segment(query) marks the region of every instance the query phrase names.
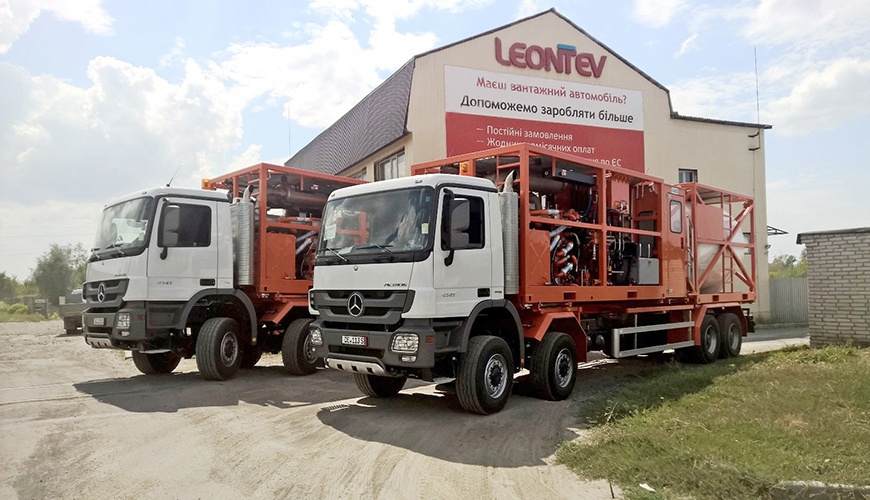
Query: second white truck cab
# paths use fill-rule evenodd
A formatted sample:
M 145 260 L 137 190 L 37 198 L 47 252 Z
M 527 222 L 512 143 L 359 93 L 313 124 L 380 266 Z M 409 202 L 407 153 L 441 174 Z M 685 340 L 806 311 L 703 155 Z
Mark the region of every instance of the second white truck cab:
M 499 194 L 491 180 L 438 174 L 396 179 L 342 189 L 329 197 L 325 211 L 310 304 L 318 318 L 313 324 L 311 342 L 329 367 L 353 372 L 362 391 L 370 395 L 389 396 L 401 390 L 408 375 L 430 381 L 436 377 L 460 377 L 462 353 L 473 348 L 484 353 L 478 368 L 485 373 L 465 381 L 459 378 L 457 391 L 467 388 L 475 393 L 463 403 L 479 413 L 491 413 L 502 408 L 512 387 L 513 376 L 523 357 L 523 334 L 516 308 L 505 298 L 505 280 Z M 486 379 L 484 386 L 474 382 Z

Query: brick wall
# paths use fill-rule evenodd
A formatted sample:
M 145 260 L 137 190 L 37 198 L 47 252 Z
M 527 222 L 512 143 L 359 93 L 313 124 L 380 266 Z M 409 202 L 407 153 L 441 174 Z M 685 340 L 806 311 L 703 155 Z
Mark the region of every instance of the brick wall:
M 850 342 L 855 345 L 870 346 L 870 227 L 850 230 L 804 233 L 798 236 L 798 243 L 805 244 L 807 251 L 808 303 L 810 343 L 813 347 L 834 344 L 843 344 Z

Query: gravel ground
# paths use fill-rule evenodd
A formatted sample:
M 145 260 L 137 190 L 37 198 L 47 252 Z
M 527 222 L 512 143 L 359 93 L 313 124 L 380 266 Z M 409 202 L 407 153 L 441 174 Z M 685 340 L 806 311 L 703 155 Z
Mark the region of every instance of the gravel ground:
M 565 467 L 554 465 L 553 454 L 560 442 L 583 435 L 576 418 L 583 401 L 615 385 L 620 377 L 641 375 L 653 360 L 595 360 L 580 370 L 577 387 L 568 401 L 545 402 L 515 393 L 503 412 L 487 417 L 465 414 L 453 398 L 430 384 L 411 381 L 397 398 L 383 400 L 361 397 L 348 374 L 323 369 L 308 377 L 291 377 L 282 370 L 280 356 L 266 355 L 256 367 L 225 383 L 202 380 L 193 360 L 184 360 L 172 376 L 142 376 L 121 351 L 91 349 L 80 336 L 65 336 L 61 321 L 0 324 L 0 340 L 6 347 L 0 357 L 0 498 L 309 498 L 313 497 L 366 498 L 612 498 L 608 482 L 583 482 Z M 759 336 L 758 348 L 778 348 L 789 341 L 781 336 L 801 334 L 779 331 L 772 337 Z M 752 351 L 756 343 L 748 342 L 744 349 Z

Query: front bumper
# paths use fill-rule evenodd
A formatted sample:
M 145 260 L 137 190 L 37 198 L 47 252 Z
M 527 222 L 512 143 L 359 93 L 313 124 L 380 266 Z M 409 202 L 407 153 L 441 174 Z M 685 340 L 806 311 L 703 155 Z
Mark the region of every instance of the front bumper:
M 435 332 L 429 321 L 419 320 L 405 320 L 395 332 L 372 331 L 368 330 L 335 328 L 327 326 L 320 318 L 312 323 L 311 327 L 320 329 L 324 344 L 315 349 L 316 356 L 324 359 L 328 367 L 356 373 L 364 373 L 384 376 L 401 369 L 423 369 L 432 368 L 435 364 L 436 351 Z M 393 352 L 390 348 L 394 336 L 399 333 L 416 333 L 419 338 L 417 353 Z M 366 337 L 366 346 L 351 345 L 342 341 L 345 336 Z M 414 356 L 412 362 L 407 356 Z
M 146 312 L 144 308 L 125 307 L 117 311 L 105 312 L 91 312 L 90 308 L 82 314 L 83 328 L 83 333 L 86 343 L 95 348 L 131 349 L 138 346 L 144 341 L 149 340 L 146 325 Z M 119 313 L 130 313 L 130 324 L 128 328 L 117 328 Z

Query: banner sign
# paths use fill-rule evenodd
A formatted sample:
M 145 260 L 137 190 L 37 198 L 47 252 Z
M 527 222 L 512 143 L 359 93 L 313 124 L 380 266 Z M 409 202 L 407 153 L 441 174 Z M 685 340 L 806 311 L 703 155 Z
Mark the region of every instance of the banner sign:
M 612 165 L 643 172 L 644 165 L 642 92 L 557 80 L 445 66 L 446 125 L 447 151 L 448 156 L 525 142 Z

